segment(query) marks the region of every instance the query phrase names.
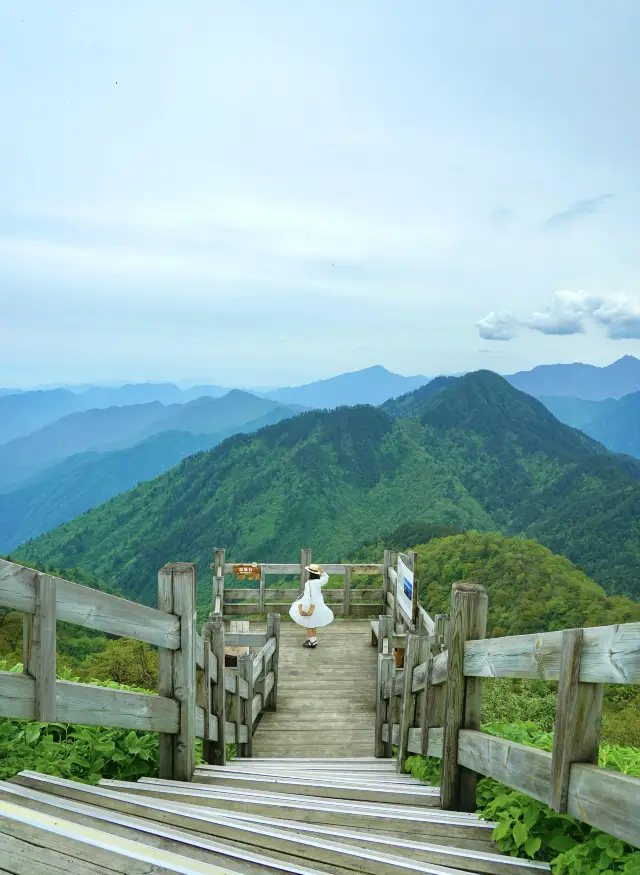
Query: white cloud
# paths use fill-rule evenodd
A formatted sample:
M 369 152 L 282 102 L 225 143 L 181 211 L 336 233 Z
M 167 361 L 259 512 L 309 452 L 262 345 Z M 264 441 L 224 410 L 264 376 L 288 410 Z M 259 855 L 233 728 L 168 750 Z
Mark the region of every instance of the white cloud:
M 633 301 L 625 294 L 621 294 L 603 303 L 593 312 L 593 317 L 596 322 L 607 327 L 607 337 L 614 340 L 623 339 L 640 339 L 640 303 Z
M 548 335 L 568 335 L 585 332 L 585 319 L 593 314 L 603 303 L 602 299 L 581 291 L 570 291 L 566 290 L 554 292 L 551 305 L 522 320 L 521 325 Z
M 505 312 L 501 313 L 491 312 L 485 317 L 477 322 L 476 326 L 481 337 L 488 340 L 503 341 L 508 341 L 515 337 L 518 321 L 509 313 Z

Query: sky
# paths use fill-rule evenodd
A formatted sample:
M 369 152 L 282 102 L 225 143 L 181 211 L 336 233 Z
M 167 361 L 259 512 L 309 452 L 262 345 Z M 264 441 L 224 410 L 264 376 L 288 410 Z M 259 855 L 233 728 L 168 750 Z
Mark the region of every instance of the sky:
M 640 355 L 640 62 L 637 58 L 640 6 L 637 0 L 293 0 L 109 0 L 35 0 L 0 5 L 0 387 L 113 380 L 204 379 L 224 385 L 290 385 L 379 363 L 399 373 L 432 375 L 486 368 L 506 373 L 548 362 L 581 361 L 604 365 L 627 353 Z

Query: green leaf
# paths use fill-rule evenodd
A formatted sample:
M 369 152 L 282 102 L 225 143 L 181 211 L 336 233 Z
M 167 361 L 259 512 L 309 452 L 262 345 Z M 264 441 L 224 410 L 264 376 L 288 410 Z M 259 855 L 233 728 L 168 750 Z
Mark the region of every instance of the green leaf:
M 493 831 L 493 838 L 495 841 L 499 841 L 503 839 L 507 836 L 510 831 L 511 821 L 506 819 L 501 821 Z
M 513 837 L 515 842 L 518 847 L 522 846 L 526 841 L 528 837 L 529 833 L 528 829 L 523 822 L 517 821 L 513 829 Z
M 535 805 L 530 805 L 525 809 L 523 821 L 529 830 L 535 825 L 538 820 L 539 814 L 539 810 Z
M 536 836 L 530 836 L 526 841 L 524 847 L 525 851 L 529 857 L 533 858 L 540 848 L 542 843 L 541 839 Z
M 549 846 L 554 850 L 563 853 L 572 849 L 578 844 L 574 839 L 566 835 L 561 835 L 553 838 L 548 842 Z

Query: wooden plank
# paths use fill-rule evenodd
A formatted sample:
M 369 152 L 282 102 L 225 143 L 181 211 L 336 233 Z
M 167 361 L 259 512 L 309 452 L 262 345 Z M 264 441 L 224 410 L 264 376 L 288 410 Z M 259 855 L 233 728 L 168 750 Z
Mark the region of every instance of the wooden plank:
M 257 603 L 233 603 L 224 605 L 224 617 L 260 616 L 260 609 Z M 368 618 L 377 616 L 380 608 L 379 602 L 372 603 L 352 601 L 350 607 L 350 618 Z M 265 608 L 269 611 L 287 615 L 290 607 L 290 602 L 272 603 L 266 602 Z M 343 605 L 339 603 L 330 603 L 335 616 L 340 618 L 343 614 Z
M 246 654 L 238 659 L 238 679 L 242 678 L 246 681 L 247 687 L 247 696 L 245 699 L 241 698 L 239 704 L 240 724 L 248 726 L 248 736 L 247 741 L 238 752 L 238 756 L 252 757 L 252 751 L 253 722 L 252 713 L 254 694 L 253 669 L 253 660 L 250 654 Z
M 545 633 L 490 639 L 467 644 L 465 648 L 465 674 L 470 676 L 530 678 L 548 680 L 559 680 L 561 672 L 562 632 Z M 640 622 L 616 625 L 586 628 L 583 632 L 579 680 L 584 683 L 607 683 L 640 684 Z
M 548 752 L 476 731 L 461 729 L 459 735 L 458 753 L 460 764 L 469 769 L 492 778 L 512 788 L 522 792 L 548 805 L 550 796 L 552 755 Z
M 567 813 L 640 849 L 640 778 L 631 776 L 585 764 L 575 764 L 571 767 Z
M 397 583 L 397 572 L 395 568 L 391 567 L 388 570 L 389 579 L 391 583 L 392 589 L 390 594 L 393 595 L 395 594 L 395 590 Z
M 371 575 L 382 574 L 384 570 L 384 564 L 372 563 L 319 563 L 328 574 L 332 575 L 343 574 L 347 568 L 354 574 Z M 312 559 L 310 558 L 302 563 L 262 563 L 261 565 L 266 575 L 300 575 L 304 564 L 305 565 L 311 564 Z M 233 564 L 227 563 L 224 567 L 224 572 L 229 574 L 232 573 Z
M 417 721 L 421 736 L 420 749 L 420 753 L 424 756 L 428 756 L 428 748 L 429 730 L 434 721 L 433 719 L 434 715 L 430 712 L 430 706 L 432 702 L 431 686 L 430 681 L 432 665 L 432 660 L 431 651 L 435 644 L 435 636 L 424 636 L 421 642 L 421 647 L 418 658 L 425 667 L 423 686 L 424 684 L 423 695 L 420 704 L 420 711 Z M 414 682 L 416 672 L 414 669 Z
M 413 671 L 417 663 L 421 641 L 418 635 L 409 634 L 407 638 L 407 645 L 404 656 L 403 684 L 399 724 L 400 728 L 397 755 L 397 774 L 403 774 L 408 752 L 407 747 L 409 730 L 413 724 L 415 716 L 415 698 L 412 692 L 412 685 Z
M 225 592 L 225 581 L 224 577 L 225 573 L 232 573 L 232 566 L 227 567 L 225 563 L 225 548 L 215 548 L 213 566 L 214 573 L 212 597 L 212 608 L 215 615 L 221 614 L 224 608 Z
M 446 647 L 448 638 L 449 618 L 447 614 L 440 614 L 435 616 L 435 625 L 436 651 L 442 652 Z
M 275 651 L 277 643 L 275 637 L 271 637 L 258 653 L 253 658 L 253 671 L 252 676 L 254 684 L 256 682 L 263 670 L 264 662 L 270 658 Z
M 279 667 L 281 638 L 280 623 L 280 614 L 268 614 L 268 628 L 272 628 L 276 643 L 271 662 L 273 678 L 273 682 L 270 696 L 265 695 L 265 708 L 270 711 L 276 711 L 278 700 L 278 687 Z
M 297 599 L 300 593 L 298 589 L 286 588 L 272 586 L 265 588 L 263 608 L 267 608 L 270 604 L 283 604 Z M 226 587 L 225 592 L 225 600 L 226 604 L 239 603 L 259 603 L 260 595 L 260 589 L 234 588 Z M 368 602 L 381 601 L 384 591 L 379 587 L 360 588 L 356 587 L 350 590 L 350 601 Z M 331 587 L 324 587 L 323 595 L 326 602 L 342 603 L 344 596 L 343 589 L 338 589 Z
M 475 772 L 462 773 L 458 761 L 458 733 L 470 721 L 472 730 L 480 727 L 474 725 L 479 718 L 481 694 L 481 687 L 466 688 L 464 673 L 464 645 L 467 640 L 484 637 L 487 619 L 487 596 L 483 586 L 471 583 L 455 583 L 452 589 L 451 614 L 448 643 L 447 684 L 445 709 L 444 738 L 441 778 L 442 806 L 444 810 L 475 810 Z M 466 701 L 467 695 L 471 695 L 472 701 L 467 705 Z
M 127 871 L 119 867 L 118 857 L 142 862 L 154 867 L 158 871 L 190 873 L 201 875 L 228 875 L 228 869 L 186 858 L 173 852 L 151 847 L 142 843 L 110 834 L 106 835 L 103 831 L 91 827 L 80 825 L 70 820 L 46 814 L 0 799 L 0 817 L 47 832 L 57 837 L 62 837 L 95 849 L 101 861 L 103 852 L 107 851 L 114 855 L 113 866 L 115 871 Z
M 260 612 L 262 615 L 265 611 L 265 587 L 266 577 L 265 573 L 264 566 L 261 566 L 260 571 L 259 601 L 260 608 Z
M 214 765 L 226 765 L 226 741 L 224 728 L 226 720 L 226 700 L 225 677 L 226 673 L 224 665 L 225 632 L 223 620 L 220 616 L 213 616 L 205 624 L 203 631 L 204 638 L 211 650 L 211 658 L 217 661 L 217 678 L 211 689 L 211 707 L 210 722 L 216 724 L 216 741 L 203 744 L 203 754 L 205 761 Z
M 54 582 L 56 591 L 56 615 L 57 619 L 119 636 L 141 641 L 175 650 L 179 645 L 179 623 L 176 618 L 159 610 L 45 574 Z M 40 572 L 0 559 L 0 605 L 31 614 L 35 613 L 36 589 L 36 580 Z
M 266 637 L 265 633 L 251 632 L 245 633 L 230 632 L 225 633 L 225 646 L 232 646 L 261 647 L 266 643 Z
M 426 754 L 422 754 L 423 745 L 422 738 L 422 730 L 420 726 L 419 728 L 410 729 L 408 740 L 408 751 L 412 753 L 426 755 L 431 757 L 442 758 L 443 727 L 431 727 L 429 730 L 426 750 Z
M 196 630 L 194 634 L 195 642 L 195 655 L 196 665 L 200 668 L 204 668 L 204 642 L 202 638 Z
M 259 603 L 261 592 L 258 588 L 225 587 L 225 604 L 244 602 L 255 602 Z
M 63 722 L 172 733 L 176 732 L 178 727 L 178 706 L 174 700 L 153 695 L 58 680 L 56 684 L 57 720 Z M 0 672 L 0 716 L 18 719 L 35 720 L 35 680 L 29 676 L 10 672 Z
M 348 616 L 350 612 L 351 584 L 351 568 L 345 568 L 344 577 L 343 611 L 343 616 Z M 325 591 L 328 595 L 328 591 Z
M 181 631 L 181 646 L 173 655 L 174 696 L 180 707 L 180 717 L 179 732 L 174 736 L 173 767 L 175 780 L 189 780 L 195 767 L 195 736 L 196 681 L 195 640 L 196 572 L 194 563 L 172 563 L 164 568 L 171 571 L 173 579 L 173 589 L 174 611 L 179 618 Z
M 419 626 L 425 631 L 427 635 L 435 635 L 435 622 L 425 610 L 422 606 L 418 605 Z
M 377 682 L 376 710 L 375 723 L 375 757 L 383 757 L 387 756 L 387 746 L 382 737 L 382 726 L 386 719 L 387 705 L 383 695 L 383 688 L 386 682 L 391 679 L 392 675 L 395 670 L 395 658 L 391 655 L 383 655 L 379 652 L 378 657 Z
M 35 719 L 41 722 L 52 722 L 56 720 L 56 586 L 55 579 L 45 574 L 38 574 L 36 580 L 36 609 L 31 623 L 28 659 L 23 670 L 35 678 Z
M 173 666 L 173 650 L 161 647 L 158 650 L 158 694 L 163 697 L 173 699 L 174 691 Z M 158 573 L 158 608 L 164 613 L 173 614 L 173 577 L 171 571 L 163 568 Z M 159 736 L 159 777 L 164 778 L 173 778 L 173 739 L 171 735 L 162 732 Z
M 571 764 L 575 762 L 591 763 L 597 766 L 600 740 L 604 691 L 604 684 L 587 684 L 579 682 L 583 629 L 573 629 L 562 632 L 563 643 L 553 748 L 550 807 L 560 813 L 566 813 Z

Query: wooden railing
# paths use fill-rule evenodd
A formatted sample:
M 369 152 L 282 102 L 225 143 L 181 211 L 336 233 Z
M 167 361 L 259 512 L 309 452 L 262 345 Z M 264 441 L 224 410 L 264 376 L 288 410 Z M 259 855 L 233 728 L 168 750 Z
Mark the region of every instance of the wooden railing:
M 288 611 L 292 602 L 300 596 L 308 576 L 305 567 L 312 563 L 312 550 L 302 549 L 300 563 L 255 563 L 253 567 L 260 579 L 249 581 L 249 587 L 238 581 L 235 585 L 225 585 L 225 575 L 232 575 L 240 563 L 229 563 L 225 561 L 225 549 L 216 549 L 213 566 L 214 571 L 212 603 L 214 607 L 214 613 L 224 617 L 262 615 L 271 611 L 280 613 Z M 385 588 L 382 582 L 380 586 L 363 588 L 352 587 L 352 576 L 361 575 L 385 575 L 384 564 L 350 563 L 321 563 L 324 570 L 330 575 L 342 575 L 343 585 L 339 588 L 328 586 L 323 589 L 324 600 L 337 616 L 368 617 L 377 616 L 384 603 Z M 268 585 L 268 577 L 281 578 L 294 575 L 299 581 L 294 589 Z
M 397 746 L 398 771 L 402 771 L 409 752 L 441 758 L 441 800 L 443 809 L 475 811 L 477 774 L 485 775 L 640 848 L 640 778 L 597 767 L 605 683 L 640 684 L 640 623 L 486 639 L 487 597 L 483 587 L 462 583 L 453 585 L 450 621 L 441 616 L 434 620 L 435 635 L 406 634 L 403 671 L 397 671 L 395 657 L 379 652 L 376 712 L 376 756 L 392 756 L 392 746 Z M 557 713 L 552 753 L 480 732 L 483 679 L 496 677 L 525 678 L 558 681 Z M 446 629 L 446 650 L 442 645 Z
M 239 659 L 237 670 L 225 666 L 225 632 L 221 617 L 211 616 L 200 635 L 196 628 L 196 572 L 193 563 L 165 564 L 158 576 L 158 610 L 0 559 L 0 605 L 25 614 L 23 673 L 0 672 L 0 716 L 45 722 L 64 722 L 158 732 L 160 744 L 160 777 L 190 781 L 195 768 L 195 738 L 203 739 L 203 756 L 208 763 L 225 764 L 227 743 L 237 743 L 239 756 L 251 756 L 253 728 L 262 710 L 275 710 L 277 700 L 277 667 L 279 651 L 279 615 L 269 615 L 266 632 L 227 636 L 227 642 L 255 649 Z M 113 635 L 144 642 L 158 647 L 159 666 L 158 695 L 122 690 L 60 680 L 56 676 L 56 620 L 62 620 Z

